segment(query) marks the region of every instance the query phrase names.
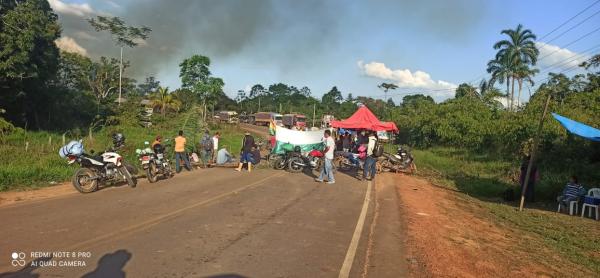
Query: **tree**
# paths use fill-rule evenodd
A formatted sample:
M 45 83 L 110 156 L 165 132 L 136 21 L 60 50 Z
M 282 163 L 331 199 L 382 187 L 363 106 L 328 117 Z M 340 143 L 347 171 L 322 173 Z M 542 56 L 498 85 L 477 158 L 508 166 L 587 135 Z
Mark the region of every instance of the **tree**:
M 144 83 L 138 85 L 138 91 L 141 96 L 146 96 L 151 94 L 157 91 L 157 90 L 160 86 L 160 81 L 156 80 L 154 76 L 147 76 Z
M 422 94 L 415 94 L 413 95 L 407 95 L 403 97 L 402 106 L 414 106 L 418 103 L 423 102 L 431 103 L 435 103 L 434 99 L 430 96 L 426 96 Z
M 348 93 L 346 100 L 347 101 L 353 101 L 354 99 L 352 93 Z
M 501 31 L 501 33 L 506 35 L 510 38 L 499 41 L 494 44 L 494 49 L 498 50 L 495 60 L 503 63 L 511 69 L 510 74 L 507 80 L 512 79 L 512 87 L 510 95 L 510 102 L 509 109 L 512 110 L 514 101 L 514 84 L 517 79 L 517 71 L 524 66 L 532 65 L 536 64 L 539 51 L 535 45 L 536 36 L 530 29 L 523 29 L 523 25 L 519 24 L 516 29 L 506 29 Z
M 56 74 L 59 62 L 59 51 L 54 42 L 60 35 L 60 27 L 57 17 L 46 0 L 33 0 L 27 1 L 15 0 L 13 1 L 0 1 L 0 102 L 7 111 L 6 118 L 18 125 L 26 125 L 31 121 L 35 122 L 39 128 L 40 121 L 37 108 L 50 102 L 51 96 L 47 89 L 48 83 Z
M 336 86 L 333 86 L 331 90 L 322 96 L 322 103 L 327 110 L 326 112 L 330 113 L 336 110 L 343 99 L 342 93 L 338 90 Z
M 462 83 L 457 87 L 455 95 L 455 98 L 470 97 L 472 98 L 479 99 L 480 97 L 479 93 L 478 93 L 476 88 L 466 83 Z
M 524 64 L 523 64 L 521 65 L 515 69 L 514 76 L 518 83 L 518 87 L 517 106 L 520 106 L 521 100 L 521 93 L 523 85 L 523 82 L 526 82 L 530 84 L 530 86 L 534 86 L 534 82 L 532 78 L 532 77 L 540 71 L 537 69 L 532 69 L 528 66 Z
M 159 109 L 162 115 L 164 116 L 168 110 L 175 111 L 179 111 L 182 104 L 173 94 L 169 93 L 168 87 L 159 87 L 156 92 L 152 94 L 151 99 L 152 105 L 155 109 Z
M 137 27 L 127 26 L 123 20 L 118 17 L 112 17 L 98 16 L 94 19 L 93 17 L 87 20 L 93 28 L 98 32 L 107 31 L 112 35 L 113 39 L 120 48 L 119 86 L 119 96 L 118 103 L 121 104 L 122 86 L 123 58 L 123 47 L 126 46 L 132 48 L 138 45 L 141 40 L 146 40 L 151 30 L 149 27 L 145 26 Z
M 123 64 L 118 60 L 114 58 L 109 59 L 106 57 L 101 57 L 100 62 L 94 62 L 90 64 L 90 68 L 87 69 L 86 74 L 87 72 L 86 80 L 91 90 L 97 101 L 97 112 L 99 111 L 100 103 L 104 100 L 108 98 L 108 96 L 122 84 L 120 77 L 122 76 L 117 69 L 122 68 L 127 68 L 129 65 L 128 61 Z M 119 94 L 119 102 L 121 98 Z
M 503 57 L 497 57 L 494 59 L 489 61 L 487 67 L 487 72 L 492 75 L 490 80 L 488 84 L 488 87 L 492 88 L 497 80 L 501 84 L 506 83 L 507 109 L 510 109 L 510 101 L 511 103 L 510 94 L 510 78 L 514 75 L 513 73 L 515 68 L 511 58 L 507 56 Z
M 189 89 L 195 92 L 194 89 L 201 83 L 207 83 L 209 76 L 210 78 L 211 73 L 209 69 L 210 64 L 210 60 L 208 57 L 200 55 L 193 55 L 193 56 L 184 60 L 180 65 L 180 73 L 179 77 L 181 78 L 182 88 Z

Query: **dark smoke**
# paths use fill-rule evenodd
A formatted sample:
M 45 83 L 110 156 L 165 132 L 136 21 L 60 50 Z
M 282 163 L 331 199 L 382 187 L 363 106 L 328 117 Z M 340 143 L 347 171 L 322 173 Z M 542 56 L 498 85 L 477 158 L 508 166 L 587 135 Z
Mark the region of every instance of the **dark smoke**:
M 133 0 L 117 2 L 121 9 L 106 9 L 107 13 L 122 17 L 129 25 L 147 25 L 153 29 L 147 44 L 125 52 L 125 59 L 132 61 L 132 74 L 140 81 L 145 75 L 157 73 L 166 67 L 170 71 L 178 72 L 177 64 L 183 59 L 194 54 L 204 54 L 215 60 L 234 60 L 238 57 L 244 57 L 244 62 L 251 62 L 260 68 L 262 64 L 286 73 L 298 67 L 317 70 L 321 60 L 345 47 L 351 47 L 367 33 L 379 30 L 364 30 L 367 23 L 393 24 L 401 28 L 410 28 L 421 30 L 425 36 L 442 36 L 458 42 L 481 18 L 483 2 L 466 0 L 446 1 L 420 0 L 396 1 L 373 0 L 357 3 L 353 1 L 315 0 L 173 0 Z M 94 57 L 103 56 L 118 57 L 119 51 L 108 35 L 96 33 L 83 18 L 61 13 L 61 21 L 64 30 L 63 34 L 72 37 Z M 101 6 L 99 1 L 91 3 L 94 8 Z M 87 39 L 85 34 L 97 37 Z

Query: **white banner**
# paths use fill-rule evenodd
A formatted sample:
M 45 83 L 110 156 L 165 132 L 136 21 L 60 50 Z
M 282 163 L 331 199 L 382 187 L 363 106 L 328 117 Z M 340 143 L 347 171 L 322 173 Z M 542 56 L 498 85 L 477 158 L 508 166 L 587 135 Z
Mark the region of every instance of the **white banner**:
M 276 141 L 280 143 L 289 143 L 293 145 L 304 145 L 321 143 L 323 136 L 324 132 L 323 130 L 315 131 L 303 131 L 291 130 L 280 126 L 276 126 Z

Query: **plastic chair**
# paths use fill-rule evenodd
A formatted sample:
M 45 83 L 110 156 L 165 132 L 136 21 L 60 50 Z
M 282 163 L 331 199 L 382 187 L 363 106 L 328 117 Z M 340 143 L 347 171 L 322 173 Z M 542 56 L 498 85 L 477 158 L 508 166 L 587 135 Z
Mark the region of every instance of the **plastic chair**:
M 577 200 L 573 200 L 569 202 L 569 215 L 573 215 L 578 213 L 578 210 L 579 198 L 575 199 Z M 559 212 L 560 213 L 562 202 L 559 202 L 557 212 Z
M 582 207 L 582 213 L 581 217 L 584 217 L 586 209 L 587 208 L 589 208 L 588 215 L 591 219 L 592 213 L 592 209 L 595 209 L 595 220 L 599 220 L 600 216 L 599 215 L 599 204 L 596 204 L 588 203 L 586 199 Z M 600 199 L 600 188 L 593 188 L 588 191 L 588 193 L 586 197 L 591 197 Z

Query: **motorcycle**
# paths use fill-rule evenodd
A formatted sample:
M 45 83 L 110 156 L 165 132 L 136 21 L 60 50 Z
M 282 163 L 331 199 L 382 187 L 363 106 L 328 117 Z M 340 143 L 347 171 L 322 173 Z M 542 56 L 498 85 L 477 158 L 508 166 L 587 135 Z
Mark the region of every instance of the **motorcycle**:
M 164 177 L 169 178 L 174 176 L 169 160 L 164 156 L 165 149 L 160 143 L 154 146 L 153 150 L 148 147 L 142 150 L 139 149 L 135 151 L 139 156 L 139 160 L 141 161 L 142 167 L 146 173 L 146 177 L 151 184 L 157 181 L 160 175 Z M 144 143 L 148 146 L 148 141 Z
M 137 180 L 132 175 L 123 162 L 122 156 L 115 152 L 105 152 L 97 156 L 82 153 L 78 155 L 70 154 L 67 156 L 68 164 L 72 164 L 76 162 L 82 167 L 75 172 L 72 181 L 74 186 L 80 193 L 90 193 L 96 191 L 98 188 L 99 184 L 105 184 L 111 182 L 126 181 L 130 187 L 134 188 L 137 184 Z
M 384 153 L 381 158 L 380 161 L 382 168 L 387 171 L 400 172 L 404 172 L 408 171 L 412 173 L 416 173 L 416 166 L 414 162 L 414 158 L 410 152 L 406 149 L 400 146 L 397 150 L 396 154 Z
M 320 170 L 323 165 L 323 159 L 324 154 L 319 150 L 314 149 L 305 155 L 303 155 L 300 151 L 298 146 L 290 156 L 288 163 L 288 171 L 295 173 L 301 172 L 304 168 L 308 168 L 312 170 Z

